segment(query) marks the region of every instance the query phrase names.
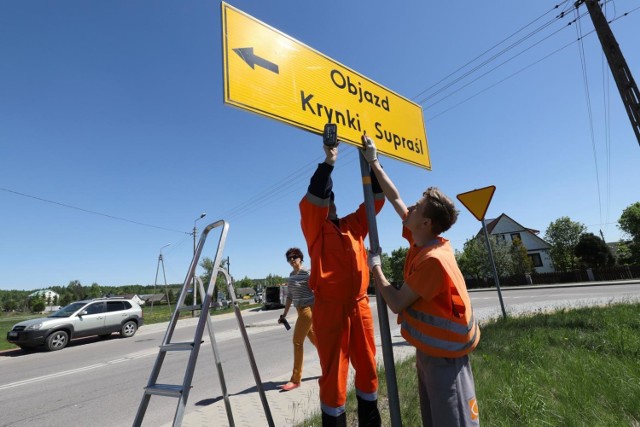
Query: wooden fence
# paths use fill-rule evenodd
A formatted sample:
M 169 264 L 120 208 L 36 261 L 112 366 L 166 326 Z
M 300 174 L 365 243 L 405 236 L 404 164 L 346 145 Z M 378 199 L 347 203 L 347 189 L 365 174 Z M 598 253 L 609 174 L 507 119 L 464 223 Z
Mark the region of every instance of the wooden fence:
M 608 281 L 640 279 L 640 265 L 634 266 L 623 266 L 609 267 L 597 269 L 576 270 L 565 272 L 539 273 L 535 273 L 528 275 L 505 276 L 499 278 L 500 285 L 505 287 L 514 286 L 542 285 L 551 284 L 560 284 L 595 281 Z M 486 279 L 466 278 L 467 289 L 491 287 L 495 287 L 493 276 Z

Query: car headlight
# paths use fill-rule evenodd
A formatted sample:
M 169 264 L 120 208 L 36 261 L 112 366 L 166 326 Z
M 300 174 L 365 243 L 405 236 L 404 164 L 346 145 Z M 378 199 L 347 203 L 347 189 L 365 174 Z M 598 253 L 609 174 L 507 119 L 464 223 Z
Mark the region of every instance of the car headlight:
M 43 325 L 43 323 L 41 322 L 26 327 L 25 330 L 39 330 Z

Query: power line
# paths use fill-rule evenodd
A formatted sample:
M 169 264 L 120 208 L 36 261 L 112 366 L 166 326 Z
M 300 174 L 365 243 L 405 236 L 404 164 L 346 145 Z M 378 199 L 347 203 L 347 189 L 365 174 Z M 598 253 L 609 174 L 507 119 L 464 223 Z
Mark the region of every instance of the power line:
M 591 104 L 591 100 L 589 88 L 584 46 L 582 39 L 582 32 L 580 22 L 576 26 L 576 31 L 578 35 L 579 43 L 579 50 L 581 62 L 581 66 L 585 92 L 588 114 L 588 118 L 591 140 L 595 167 L 597 188 L 599 212 L 600 221 L 602 222 L 602 206 L 599 173 L 597 158 L 597 153 L 595 141 L 595 136 L 593 124 L 593 116 Z M 576 8 L 576 10 L 576 16 L 578 13 Z
M 142 226 L 180 233 L 185 233 L 182 231 L 168 228 L 145 223 L 116 216 L 95 211 L 71 205 L 31 195 L 6 188 L 0 186 L 0 190 L 17 195 L 60 206 L 63 207 L 80 211 L 91 214 L 105 217 Z
M 434 115 L 430 116 L 430 120 L 432 121 L 438 117 L 443 115 L 448 112 L 491 89 L 496 86 L 512 78 L 539 63 L 558 53 L 577 42 L 579 40 L 575 40 L 570 42 L 550 53 L 530 64 L 509 75 L 493 84 L 483 89 L 471 96 L 448 108 Z
M 317 163 L 323 161 L 323 157 L 318 157 L 301 168 L 283 178 L 275 184 L 257 193 L 226 213 L 227 214 L 221 217 L 229 221 L 238 219 L 263 207 L 276 201 L 284 198 L 294 193 L 301 197 L 305 193 L 305 189 L 308 185 L 308 180 L 315 169 Z M 358 152 L 357 148 L 353 147 L 354 149 L 340 155 L 343 160 L 336 164 L 335 169 L 340 169 L 354 162 L 353 154 Z
M 559 29 L 547 36 L 530 46 L 526 49 L 516 54 L 484 73 L 450 93 L 446 95 L 438 100 L 434 102 L 426 108 L 430 108 L 447 99 L 454 94 L 482 78 L 488 75 L 509 62 L 518 57 L 539 44 L 553 36 L 561 31 L 566 28 L 566 26 Z M 567 26 L 571 25 L 576 20 L 570 22 Z M 426 100 L 426 99 L 420 102 L 422 105 Z M 583 15 L 576 19 L 580 19 Z
M 579 41 L 581 39 L 576 39 L 555 50 L 541 58 L 498 81 L 481 90 L 450 107 L 435 114 L 429 116 L 429 120 L 432 121 L 437 118 L 456 108 L 461 105 L 506 81 L 546 59 L 558 53 L 573 44 Z M 609 21 L 610 24 L 624 17 L 626 17 L 632 13 L 640 9 L 640 7 L 637 7 Z M 595 32 L 595 29 L 587 33 L 582 35 L 581 38 L 585 38 Z M 442 102 L 457 91 L 448 95 L 437 101 L 437 103 Z M 430 106 L 424 107 L 427 108 L 434 107 L 435 103 Z M 468 83 L 465 87 L 469 85 Z
M 546 12 L 526 25 L 499 42 L 463 65 L 426 89 L 425 89 L 411 99 L 414 100 L 446 80 L 450 77 L 456 74 L 477 60 L 493 50 L 511 38 L 542 18 L 552 11 L 558 8 L 561 4 L 558 4 L 550 10 Z M 567 0 L 566 0 L 562 3 L 567 3 Z M 423 102 L 418 102 L 421 104 Z M 543 25 L 547 26 L 548 24 Z

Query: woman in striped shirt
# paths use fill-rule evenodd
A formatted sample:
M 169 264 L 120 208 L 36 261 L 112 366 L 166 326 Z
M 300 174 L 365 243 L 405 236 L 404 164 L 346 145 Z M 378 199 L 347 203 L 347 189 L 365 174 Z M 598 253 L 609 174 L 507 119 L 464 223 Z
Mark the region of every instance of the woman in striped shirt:
M 315 347 L 315 337 L 312 325 L 312 308 L 314 301 L 314 295 L 308 286 L 309 270 L 303 267 L 303 255 L 300 249 L 295 247 L 287 250 L 286 255 L 287 260 L 293 268 L 289 278 L 284 311 L 279 320 L 279 323 L 283 323 L 292 304 L 296 308 L 298 316 L 296 321 L 293 335 L 294 357 L 293 373 L 289 382 L 282 387 L 282 390 L 287 391 L 294 389 L 300 386 L 301 381 L 304 351 L 304 340 L 306 336 Z

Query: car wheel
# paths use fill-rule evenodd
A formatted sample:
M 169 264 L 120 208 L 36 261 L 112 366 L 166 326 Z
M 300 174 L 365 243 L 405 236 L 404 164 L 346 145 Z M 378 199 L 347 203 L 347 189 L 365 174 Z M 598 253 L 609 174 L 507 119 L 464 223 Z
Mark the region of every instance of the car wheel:
M 46 342 L 46 348 L 50 351 L 55 351 L 63 349 L 68 344 L 69 338 L 68 334 L 64 331 L 56 331 L 47 337 Z
M 135 334 L 137 330 L 137 326 L 136 322 L 130 320 L 123 324 L 120 333 L 122 337 L 127 337 L 125 338 L 131 337 Z

